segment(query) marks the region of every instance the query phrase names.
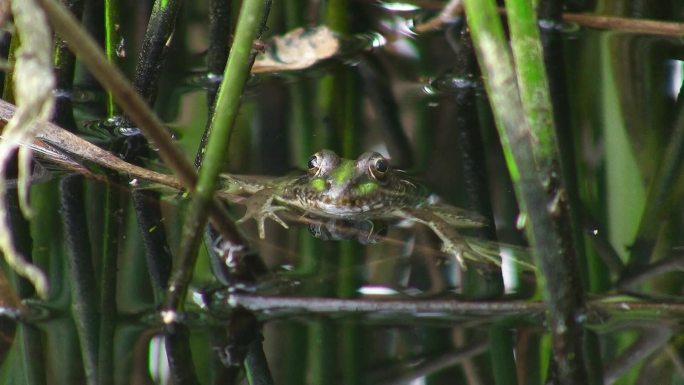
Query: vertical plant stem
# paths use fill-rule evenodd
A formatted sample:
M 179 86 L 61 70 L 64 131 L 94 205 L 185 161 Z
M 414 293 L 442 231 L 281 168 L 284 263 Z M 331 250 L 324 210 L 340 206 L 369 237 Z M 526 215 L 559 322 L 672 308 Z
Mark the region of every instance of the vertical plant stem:
M 169 363 L 169 370 L 174 384 L 200 385 L 192 359 L 192 352 L 190 348 L 190 332 L 186 325 L 176 323 L 166 327 L 164 341 Z
M 214 80 L 226 67 L 230 45 L 231 33 L 231 4 L 230 0 L 210 0 L 209 9 L 209 45 L 207 55 L 207 74 L 209 85 L 207 92 L 207 102 L 209 106 L 209 115 L 212 116 L 217 92 L 219 85 Z M 209 120 L 202 135 L 194 161 L 195 167 L 199 168 L 202 164 L 207 143 L 211 121 Z
M 161 213 L 157 204 L 151 206 L 147 200 L 159 200 L 159 195 L 155 192 L 141 190 L 132 196 L 134 208 L 136 212 L 138 225 L 142 234 L 142 239 L 147 261 L 147 266 L 150 278 L 150 283 L 152 287 L 156 304 L 161 302 L 164 296 L 164 291 L 168 282 L 172 262 L 165 231 L 163 230 L 163 226 Z
M 262 338 L 257 338 L 249 345 L 247 354 L 244 365 L 248 382 L 249 385 L 273 385 L 274 383 L 263 348 Z
M 207 53 L 207 69 L 210 75 L 219 75 L 225 68 L 230 48 L 231 26 L 231 0 L 210 0 L 209 9 L 209 47 Z M 213 107 L 216 89 L 213 89 L 208 100 Z
M 159 75 L 165 60 L 165 55 L 170 37 L 175 28 L 177 17 L 182 1 L 178 0 L 165 1 L 161 0 L 156 0 L 152 10 L 136 65 L 136 71 L 133 84 L 137 91 L 147 102 L 149 106 L 153 106 L 158 92 Z M 142 231 L 142 235 L 150 277 L 155 295 L 155 299 L 160 303 L 163 298 L 163 290 L 168 282 L 172 257 L 167 242 L 165 229 L 161 222 L 162 215 L 160 205 L 158 192 L 133 189 L 132 194 L 137 220 Z M 146 141 L 139 151 L 144 151 L 149 147 Z M 133 154 L 132 159 L 138 163 L 138 157 Z
M 270 4 L 270 0 L 250 0 L 243 3 L 236 28 L 235 36 L 219 91 L 211 122 L 211 126 L 204 163 L 200 169 L 198 181 L 196 188 L 196 195 L 199 199 L 210 200 L 215 189 L 218 176 L 224 166 L 224 162 L 233 127 L 240 104 L 240 97 L 254 58 L 255 52 L 252 48 L 253 41 L 258 37 Z
M 524 114 L 528 124 L 531 137 L 535 142 L 535 157 L 542 162 L 542 171 L 548 172 L 557 160 L 557 146 L 553 121 L 553 110 L 550 99 L 548 82 L 546 76 L 542 53 L 542 48 L 534 11 L 531 3 L 523 1 L 506 0 L 506 7 L 511 37 L 511 43 L 513 51 L 519 92 Z
M 122 218 L 119 214 L 122 210 L 119 189 L 108 184 L 104 191 L 104 198 L 105 204 L 102 210 L 102 219 L 104 223 L 102 234 L 102 255 L 100 263 L 100 321 L 98 367 L 98 385 L 105 385 L 114 384 L 114 347 L 115 325 L 117 317 L 117 309 L 116 302 L 118 269 L 117 264 L 118 259 L 119 231 L 122 226 Z
M 44 359 L 44 350 L 45 345 L 42 339 L 41 331 L 34 326 L 27 323 L 19 323 L 16 330 L 15 343 L 19 343 L 19 349 L 21 356 L 22 368 L 24 372 L 22 375 L 22 383 L 28 385 L 41 385 L 46 384 L 46 363 Z
M 230 137 L 240 104 L 240 96 L 254 59 L 255 53 L 252 48 L 253 41 L 257 38 L 264 23 L 271 1 L 250 0 L 243 2 L 238 21 L 234 40 L 225 70 L 223 80 L 217 98 L 212 118 L 205 160 L 201 167 L 195 193 L 191 199 L 186 220 L 184 224 L 179 266 L 175 268 L 170 281 L 165 304 L 166 309 L 178 309 L 186 292 L 197 255 L 197 249 L 209 206 L 212 204 L 218 176 L 223 168 Z M 241 249 L 245 249 L 247 245 L 243 242 L 233 246 Z
M 178 12 L 182 3 L 182 0 L 155 0 L 150 17 L 140 53 L 136 65 L 136 75 L 133 83 L 136 89 L 148 103 L 150 106 L 154 105 L 158 87 L 158 81 L 162 66 L 164 62 L 168 41 L 175 28 Z
M 528 2 L 511 3 L 513 13 L 518 15 L 519 19 L 513 17 L 509 20 L 514 38 L 513 46 L 524 45 L 517 48 L 516 58 L 521 66 L 518 81 L 528 83 L 518 89 L 512 62 L 494 1 L 465 0 L 464 4 L 490 100 L 494 113 L 507 164 L 522 213 L 527 216 L 526 231 L 539 271 L 539 279 L 550 314 L 550 326 L 553 337 L 553 356 L 558 371 L 557 376 L 562 384 L 588 383 L 582 347 L 583 329 L 577 320 L 584 307 L 582 287 L 578 275 L 565 202 L 562 180 L 555 180 L 553 174 L 544 174 L 550 170 L 546 165 L 551 164 L 557 159 L 553 134 L 545 131 L 552 129 L 544 115 L 551 114 L 550 103 L 535 103 L 533 96 L 539 92 L 546 96 L 549 92 L 540 90 L 545 84 L 542 62 L 537 35 L 529 34 L 531 22 L 536 28 L 533 12 L 525 7 L 532 7 Z M 524 50 L 526 44 L 533 47 L 528 51 Z M 527 119 L 526 114 L 532 114 L 531 119 Z
M 579 170 L 575 156 L 576 145 L 571 127 L 572 118 L 570 108 L 566 61 L 570 55 L 566 55 L 565 36 L 561 30 L 555 27 L 561 23 L 563 8 L 566 2 L 561 0 L 545 0 L 538 3 L 538 17 L 543 20 L 546 27 L 541 29 L 541 39 L 546 70 L 549 86 L 549 96 L 553 107 L 554 121 L 561 167 L 566 189 L 575 246 L 580 272 L 586 290 L 594 292 L 605 290 L 611 286 L 609 270 L 600 258 L 588 256 L 590 252 L 585 247 L 585 240 L 582 211 L 584 206 L 580 199 L 580 186 L 578 174 Z
M 309 329 L 308 357 L 306 359 L 308 371 L 307 379 L 313 384 L 329 384 L 335 382 L 337 352 L 335 348 L 335 329 L 331 320 L 318 317 L 311 322 Z
M 104 6 L 105 36 L 104 47 L 107 61 L 113 65 L 116 65 L 119 60 L 119 57 L 117 53 L 119 46 L 122 42 L 121 39 L 119 13 L 119 0 L 105 0 Z M 111 91 L 107 90 L 106 106 L 107 116 L 111 117 L 117 114 L 117 107 L 115 103 L 115 98 Z
M 55 92 L 56 96 L 55 101 L 55 111 L 53 115 L 53 121 L 62 127 L 73 131 L 76 127 L 76 123 L 73 116 L 72 97 L 75 68 L 75 55 L 69 50 L 65 41 L 58 36 L 55 41 L 54 54 L 54 64 L 56 83 Z M 64 1 L 65 6 L 78 18 L 83 11 L 83 0 L 71 0 L 69 1 Z
M 489 336 L 490 355 L 492 366 L 492 371 L 494 375 L 494 383 L 498 385 L 513 385 L 517 384 L 517 376 L 516 363 L 514 355 L 514 334 L 512 330 L 512 322 L 504 320 L 495 323 L 490 327 Z
M 178 261 L 173 267 L 164 301 L 163 308 L 170 310 L 181 310 L 183 303 L 192 275 L 196 260 L 202 232 L 211 201 L 207 201 L 202 199 L 192 199 L 187 209 L 187 215 L 184 221 L 181 236 Z
M 7 62 L 10 67 L 9 71 L 7 71 L 4 81 L 3 90 L 3 95 L 2 99 L 6 101 L 15 104 L 14 95 L 14 82 L 13 80 L 14 66 L 16 62 L 16 52 L 20 45 L 20 38 L 17 32 L 12 35 L 11 39 L 7 61 Z
M 485 154 L 480 123 L 477 114 L 475 86 L 463 86 L 454 90 L 453 94 L 454 120 L 453 127 L 457 132 L 458 140 L 455 144 L 462 170 L 465 203 L 464 207 L 484 215 L 490 219 L 490 223 L 494 223 L 490 200 L 490 194 L 486 176 Z M 476 79 L 479 74 L 473 44 L 464 22 L 459 26 L 454 26 L 447 31 L 447 38 L 456 56 L 456 60 L 452 76 L 464 79 Z M 476 271 L 476 269 L 468 269 L 461 272 L 463 281 L 463 293 L 470 299 L 479 299 L 498 297 L 503 291 L 503 283 L 500 269 L 494 269 L 486 271 Z M 478 231 L 478 235 L 490 240 L 496 240 L 496 232 L 493 225 Z
M 79 337 L 84 367 L 88 384 L 94 385 L 98 383 L 99 320 L 98 303 L 98 288 L 96 284 L 89 237 L 87 232 L 88 224 L 85 217 L 82 176 L 78 175 L 64 177 L 60 185 L 63 228 L 65 233 L 67 253 L 71 283 L 72 311 Z

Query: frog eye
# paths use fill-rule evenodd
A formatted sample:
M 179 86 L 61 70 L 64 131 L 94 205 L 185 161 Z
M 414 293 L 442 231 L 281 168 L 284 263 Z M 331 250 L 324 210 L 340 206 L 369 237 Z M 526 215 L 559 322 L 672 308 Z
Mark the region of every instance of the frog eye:
M 328 150 L 321 150 L 310 157 L 307 164 L 309 174 L 315 176 L 319 176 L 328 172 L 339 164 L 340 160 L 338 156 L 332 151 Z
M 320 166 L 321 162 L 321 158 L 319 153 L 316 153 L 309 158 L 307 165 L 308 170 L 311 171 L 315 172 Z
M 378 155 L 375 159 L 370 161 L 369 168 L 369 172 L 375 179 L 380 180 L 384 179 L 389 169 L 389 165 L 387 160 L 383 156 Z

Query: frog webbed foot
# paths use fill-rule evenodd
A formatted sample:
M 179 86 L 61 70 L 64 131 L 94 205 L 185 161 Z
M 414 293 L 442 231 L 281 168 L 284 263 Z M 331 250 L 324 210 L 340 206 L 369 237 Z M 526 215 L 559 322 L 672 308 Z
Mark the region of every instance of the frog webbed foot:
M 473 261 L 482 261 L 481 255 L 470 247 L 466 241 L 455 228 L 455 225 L 436 212 L 430 206 L 430 209 L 420 208 L 405 209 L 399 212 L 400 217 L 413 220 L 426 225 L 438 236 L 442 243 L 441 251 L 446 254 L 455 257 L 460 265 L 465 271 L 466 267 L 465 259 Z
M 288 225 L 275 213 L 278 211 L 287 210 L 287 207 L 281 206 L 273 205 L 274 193 L 271 189 L 265 189 L 257 192 L 250 197 L 245 201 L 246 211 L 243 217 L 238 220 L 237 223 L 241 223 L 253 217 L 257 223 L 258 232 L 261 239 L 265 239 L 265 219 L 270 218 L 288 230 Z
M 465 241 L 460 238 L 458 242 L 454 242 L 453 238 L 440 237 L 442 244 L 441 251 L 446 254 L 455 257 L 459 264 L 463 270 L 467 270 L 467 266 L 465 262 L 466 259 L 473 261 L 479 260 L 478 259 L 479 254 L 474 251 L 470 247 Z

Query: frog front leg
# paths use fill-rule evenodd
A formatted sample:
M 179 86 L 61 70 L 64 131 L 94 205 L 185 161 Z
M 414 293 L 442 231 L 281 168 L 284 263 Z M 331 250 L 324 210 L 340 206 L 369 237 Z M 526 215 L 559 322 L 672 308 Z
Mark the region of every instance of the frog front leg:
M 256 219 L 260 239 L 265 239 L 265 219 L 270 218 L 278 223 L 285 228 L 288 229 L 288 225 L 276 214 L 277 211 L 286 210 L 288 208 L 281 206 L 273 205 L 273 200 L 277 192 L 276 189 L 270 188 L 266 188 L 256 192 L 245 200 L 246 211 L 243 217 L 236 222 L 241 223 L 251 218 Z
M 465 259 L 470 259 L 475 261 L 479 261 L 483 258 L 491 260 L 491 256 L 484 256 L 473 250 L 455 228 L 454 224 L 449 218 L 445 218 L 432 210 L 431 206 L 426 207 L 406 208 L 397 211 L 397 215 L 402 218 L 412 220 L 426 225 L 439 237 L 442 242 L 442 251 L 447 254 L 452 255 L 457 259 L 462 268 L 466 269 Z

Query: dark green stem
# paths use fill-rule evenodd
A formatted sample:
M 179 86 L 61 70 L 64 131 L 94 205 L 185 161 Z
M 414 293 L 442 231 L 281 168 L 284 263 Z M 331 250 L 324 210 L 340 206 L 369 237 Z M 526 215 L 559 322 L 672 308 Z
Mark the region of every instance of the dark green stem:
M 544 62 L 548 79 L 549 95 L 551 102 L 560 159 L 570 213 L 570 218 L 577 259 L 580 266 L 580 271 L 585 288 L 590 291 L 600 291 L 610 286 L 610 276 L 604 262 L 596 258 L 588 259 L 585 246 L 584 223 L 582 212 L 583 204 L 580 198 L 580 187 L 573 134 L 571 127 L 572 118 L 570 108 L 569 96 L 570 92 L 567 79 L 565 39 L 564 33 L 556 26 L 561 24 L 564 1 L 560 0 L 544 0 L 539 3 L 538 8 L 539 19 L 543 20 L 547 27 L 540 30 L 543 48 Z
M 210 0 L 209 9 L 209 45 L 207 53 L 207 70 L 209 75 L 220 75 L 225 68 L 230 50 L 231 34 L 231 0 Z M 211 87 L 208 98 L 208 103 L 213 107 L 218 87 Z
M 66 241 L 67 254 L 70 273 L 70 280 L 72 303 L 72 311 L 78 332 L 84 366 L 88 384 L 98 384 L 98 359 L 99 335 L 98 331 L 100 322 L 98 300 L 99 289 L 96 283 L 90 242 L 87 230 L 89 228 L 85 215 L 82 176 L 78 175 L 64 177 L 60 185 L 62 218 Z
M 142 238 L 150 280 L 156 303 L 161 303 L 170 274 L 172 261 L 172 257 L 168 248 L 166 233 L 163 229 L 163 225 L 161 213 L 158 205 L 159 193 L 145 190 L 135 191 L 132 197 L 135 211 Z
M 53 121 L 63 128 L 72 131 L 76 129 L 76 123 L 73 116 L 72 97 L 73 85 L 76 59 L 74 54 L 69 50 L 65 41 L 57 36 L 55 41 L 54 56 L 54 70 L 56 81 L 55 94 L 55 111 L 53 115 Z M 64 1 L 65 6 L 77 17 L 80 17 L 83 10 L 83 0 L 76 0 L 74 1 Z
M 164 301 L 164 308 L 179 310 L 182 306 L 182 301 L 185 297 L 187 289 L 191 279 L 196 260 L 198 248 L 208 212 L 210 201 L 198 199 L 192 199 L 187 209 L 188 213 L 184 221 L 181 237 L 181 242 L 179 250 L 179 261 L 174 267 L 168 284 L 167 291 Z
M 119 190 L 116 186 L 106 185 L 104 198 L 105 204 L 102 209 L 104 225 L 102 233 L 102 255 L 100 263 L 100 320 L 98 368 L 98 385 L 109 385 L 114 383 L 114 349 L 115 331 L 117 316 L 117 306 L 116 302 L 118 269 L 117 265 L 119 245 L 119 231 L 122 227 L 122 216 L 116 214 L 119 210 L 123 210 Z
M 164 342 L 167 353 L 171 377 L 174 384 L 200 385 L 192 359 L 192 352 L 190 348 L 190 332 L 187 326 L 182 324 L 168 325 L 165 331 Z
M 496 121 L 506 160 L 521 210 L 527 221 L 526 230 L 539 271 L 539 279 L 550 314 L 554 356 L 560 382 L 564 384 L 588 383 L 582 348 L 582 327 L 577 320 L 584 311 L 583 292 L 577 269 L 563 181 L 558 178 L 559 173 L 549 173 L 558 168 L 556 147 L 545 75 L 535 18 L 529 2 L 510 2 L 509 20 L 518 70 L 517 82 L 495 1 L 466 0 L 464 4 Z M 536 101 L 535 95 L 541 95 L 540 101 Z
M 156 0 L 154 4 L 136 66 L 136 75 L 133 83 L 136 89 L 145 100 L 152 106 L 156 97 L 159 77 L 164 60 L 168 41 L 175 28 L 177 16 L 182 3 L 182 0 Z
M 136 71 L 133 83 L 137 91 L 147 102 L 152 107 L 158 93 L 159 76 L 164 63 L 168 40 L 175 29 L 177 17 L 182 1 L 178 0 L 165 1 L 157 0 L 154 4 L 147 27 L 136 65 Z M 163 290 L 166 286 L 170 273 L 171 255 L 166 240 L 165 228 L 161 223 L 162 217 L 158 192 L 134 190 L 132 194 L 137 219 L 141 229 L 149 273 L 157 302 L 161 301 L 163 297 Z M 139 151 L 144 151 L 148 149 L 146 141 Z M 138 157 L 131 154 L 133 159 L 137 162 Z
M 514 355 L 514 335 L 511 321 L 504 320 L 496 323 L 490 327 L 489 335 L 490 347 L 490 357 L 492 365 L 492 369 L 494 376 L 494 383 L 498 385 L 513 385 L 517 384 L 517 376 L 516 363 Z
M 244 365 L 247 378 L 249 385 L 273 385 L 274 383 L 263 348 L 262 338 L 256 338 L 249 346 Z
M 213 82 L 214 77 L 218 76 L 225 69 L 230 48 L 231 35 L 230 0 L 210 0 L 209 11 L 209 45 L 207 55 L 207 80 L 209 84 L 207 92 L 207 101 L 209 108 L 209 113 L 212 117 L 218 90 L 218 84 Z M 199 168 L 203 161 L 209 134 L 209 130 L 212 122 L 208 121 L 200 141 L 194 162 L 195 167 Z
M 16 62 L 16 51 L 20 44 L 20 39 L 18 34 L 14 33 L 11 38 L 11 40 L 7 60 L 10 70 L 5 73 L 5 77 L 3 87 L 2 99 L 10 103 L 15 103 L 14 96 L 13 69 Z

